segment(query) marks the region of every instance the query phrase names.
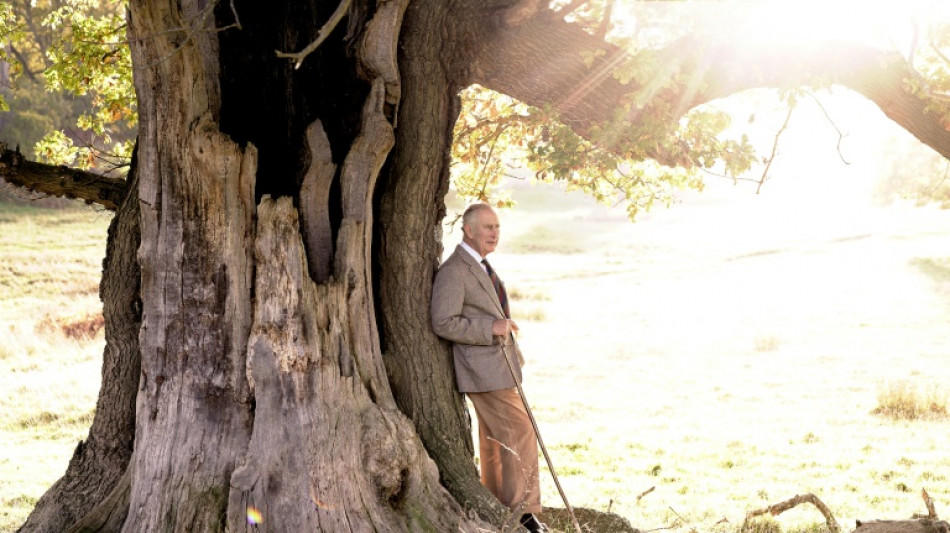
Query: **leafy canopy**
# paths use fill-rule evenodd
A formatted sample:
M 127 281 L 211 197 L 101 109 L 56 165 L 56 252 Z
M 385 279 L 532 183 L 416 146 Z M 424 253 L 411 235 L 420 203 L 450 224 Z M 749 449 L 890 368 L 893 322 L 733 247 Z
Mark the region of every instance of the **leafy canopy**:
M 453 182 L 460 195 L 508 206 L 512 203 L 498 187 L 505 176 L 565 183 L 567 190 L 582 190 L 605 204 L 624 204 L 631 218 L 658 202 L 670 204 L 678 188 L 702 189 L 704 175 L 764 182 L 777 150 L 773 147 L 771 155 L 760 155 L 746 135 L 735 134 L 731 116 L 713 104 L 701 105 L 684 115 L 661 98 L 653 98 L 667 89 L 679 95 L 694 82 L 657 58 L 656 51 L 685 35 L 710 34 L 722 38 L 724 28 L 732 28 L 741 15 L 756 11 L 755 3 L 742 4 L 739 13 L 735 4 L 689 2 L 647 2 L 632 0 L 573 1 L 565 0 L 552 3 L 552 9 L 567 8 L 567 19 L 626 50 L 632 58 L 613 72 L 618 81 L 642 88 L 631 92 L 616 110 L 616 116 L 582 139 L 558 122 L 556 111 L 532 108 L 481 87 L 470 87 L 462 93 L 463 112 L 455 128 L 456 142 L 453 148 Z M 950 25 L 935 20 L 917 21 L 915 26 L 920 32 L 908 56 L 924 81 L 905 80 L 911 92 L 930 102 L 929 111 L 941 115 L 946 128 L 950 128 Z M 789 116 L 810 89 L 789 86 L 776 88 Z M 950 193 L 950 179 L 938 194 L 939 187 L 918 188 L 938 200 Z M 664 161 L 675 161 L 671 167 L 658 164 L 652 155 L 665 154 Z M 813 79 L 810 86 L 819 88 L 830 81 Z M 785 125 L 773 133 L 777 145 Z M 748 20 L 744 23 L 755 26 L 762 21 Z M 826 15 L 811 13 L 815 20 Z M 759 173 L 758 178 L 739 177 Z
M 560 181 L 570 190 L 581 190 L 604 203 L 624 205 L 631 218 L 658 203 L 670 204 L 679 188 L 703 189 L 703 176 L 711 174 L 736 178 L 764 161 L 744 135 L 729 139 L 724 132 L 733 130 L 730 115 L 708 104 L 684 114 L 654 95 L 666 89 L 679 89 L 691 82 L 656 58 L 654 51 L 709 22 L 709 15 L 693 9 L 695 2 L 639 2 L 632 0 L 590 0 L 586 2 L 553 1 L 552 9 L 563 9 L 567 19 L 627 50 L 631 59 L 613 73 L 617 78 L 641 88 L 628 94 L 611 121 L 590 129 L 583 139 L 562 123 L 555 108 L 536 108 L 476 85 L 461 91 L 462 111 L 455 128 L 452 170 L 453 184 L 460 196 L 506 205 L 513 204 L 498 187 L 505 175 L 545 182 Z M 133 143 L 136 113 L 130 52 L 125 39 L 126 0 L 36 0 L 0 4 L 0 36 L 9 46 L 0 48 L 0 59 L 10 64 L 9 80 L 15 85 L 0 92 L 0 109 L 13 105 L 11 113 L 47 131 L 36 145 L 37 157 L 50 163 L 107 170 L 128 163 Z M 944 120 L 950 130 L 950 65 L 950 26 L 943 24 L 927 25 L 912 58 L 925 83 L 913 82 L 911 89 L 932 101 L 934 112 L 946 113 Z M 66 103 L 54 105 L 34 94 L 39 85 L 52 95 L 64 95 Z M 59 108 L 61 117 L 51 123 L 38 117 Z M 788 89 L 784 99 L 793 107 L 799 93 Z M 722 24 L 723 7 L 711 7 Z M 668 166 L 656 162 L 655 154 L 664 154 Z M 82 106 L 82 112 L 69 113 L 69 107 Z M 625 9 L 629 16 L 616 16 Z
M 34 81 L 25 88 L 35 92 L 39 85 L 49 93 L 62 95 L 79 104 L 81 109 L 70 123 L 58 123 L 36 144 L 35 151 L 38 158 L 47 162 L 89 169 L 111 170 L 128 164 L 134 140 L 136 110 L 130 50 L 125 39 L 125 0 L 34 0 L 30 2 L 0 4 L 0 32 L 10 45 L 2 58 L 11 64 L 11 82 Z M 39 110 L 13 108 L 13 114 Z

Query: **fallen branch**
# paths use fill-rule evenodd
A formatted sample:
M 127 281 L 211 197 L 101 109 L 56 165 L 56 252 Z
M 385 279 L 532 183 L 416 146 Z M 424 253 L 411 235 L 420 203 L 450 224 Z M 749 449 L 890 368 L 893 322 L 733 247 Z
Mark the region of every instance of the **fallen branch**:
M 63 166 L 49 165 L 26 160 L 18 150 L 10 150 L 5 143 L 0 142 L 0 179 L 33 192 L 38 192 L 52 196 L 83 200 L 89 204 L 98 204 L 109 210 L 115 211 L 127 194 L 127 182 L 123 179 L 106 177 L 94 173 Z
M 825 518 L 829 529 L 832 533 L 840 533 L 842 529 L 827 506 L 818 498 L 814 494 L 808 493 L 807 494 L 797 495 L 790 499 L 770 506 L 762 509 L 750 511 L 746 516 L 742 526 L 741 531 L 749 531 L 749 524 L 753 518 L 767 513 L 773 516 L 780 514 L 803 503 L 810 503 L 816 507 L 822 514 Z
M 651 486 L 650 488 L 637 495 L 636 500 L 638 505 L 642 498 L 651 493 L 655 490 L 655 486 Z

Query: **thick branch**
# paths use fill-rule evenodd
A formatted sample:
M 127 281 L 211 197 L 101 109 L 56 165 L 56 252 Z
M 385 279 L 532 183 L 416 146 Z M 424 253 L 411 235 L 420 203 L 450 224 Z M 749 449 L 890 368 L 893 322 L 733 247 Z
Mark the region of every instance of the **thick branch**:
M 128 188 L 125 179 L 111 178 L 88 172 L 63 166 L 48 165 L 27 160 L 16 150 L 8 150 L 5 144 L 0 143 L 0 178 L 12 184 L 25 188 L 30 191 L 40 192 L 52 196 L 81 199 L 89 203 L 99 204 L 113 212 L 126 196 Z
M 10 44 L 9 49 L 20 63 L 22 68 L 22 72 L 33 82 L 37 82 L 37 72 L 35 72 L 31 69 L 28 61 L 22 54 L 16 46 Z
M 537 107 L 553 106 L 558 109 L 562 120 L 579 134 L 589 138 L 601 127 L 617 117 L 617 112 L 632 93 L 638 92 L 638 105 L 673 110 L 668 119 L 673 122 L 692 108 L 715 99 L 752 88 L 839 84 L 855 90 L 876 103 L 887 116 L 945 157 L 950 158 L 950 135 L 938 114 L 927 110 L 928 100 L 912 93 L 906 81 L 920 78 L 899 54 L 884 52 L 859 43 L 832 41 L 807 46 L 799 45 L 769 46 L 737 45 L 700 41 L 692 37 L 679 40 L 652 55 L 652 63 L 660 66 L 653 79 L 621 83 L 616 75 L 619 69 L 636 70 L 635 63 L 644 59 L 630 54 L 554 16 L 534 18 L 522 25 L 498 27 L 479 54 L 471 81 L 512 96 Z M 633 124 L 627 134 L 633 138 L 639 135 L 634 108 L 629 116 Z M 657 152 L 650 155 L 662 163 L 682 163 Z

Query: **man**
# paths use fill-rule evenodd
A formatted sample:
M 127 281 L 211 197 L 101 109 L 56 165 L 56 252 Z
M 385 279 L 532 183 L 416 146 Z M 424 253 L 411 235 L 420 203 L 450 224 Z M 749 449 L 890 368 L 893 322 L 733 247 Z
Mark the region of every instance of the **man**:
M 454 252 L 440 267 L 434 282 L 431 309 L 432 327 L 436 334 L 453 342 L 454 365 L 458 390 L 467 395 L 474 405 L 478 421 L 481 470 L 481 481 L 511 512 L 522 512 L 520 523 L 531 532 L 547 531 L 534 515 L 541 511 L 538 471 L 537 439 L 524 405 L 518 394 L 512 371 L 520 384 L 523 359 L 513 335 L 519 328 L 510 316 L 505 288 L 485 258 L 497 247 L 500 235 L 499 217 L 488 204 L 478 203 L 467 208 L 462 217 L 463 239 Z M 504 359 L 511 358 L 511 368 Z

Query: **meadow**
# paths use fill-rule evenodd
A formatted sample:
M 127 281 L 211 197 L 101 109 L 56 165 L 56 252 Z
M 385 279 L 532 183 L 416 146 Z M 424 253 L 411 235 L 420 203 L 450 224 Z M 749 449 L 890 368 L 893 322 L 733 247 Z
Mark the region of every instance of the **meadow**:
M 12 531 L 23 522 L 43 492 L 63 473 L 77 443 L 86 436 L 92 420 L 99 384 L 104 341 L 98 287 L 110 214 L 79 205 L 64 209 L 45 209 L 0 202 L 0 373 L 0 496 L 0 531 Z
M 946 453 L 950 425 L 945 388 L 950 372 L 950 211 L 813 202 L 808 205 L 715 189 L 629 223 L 621 209 L 609 209 L 555 187 L 518 184 L 512 192 L 519 207 L 502 213 L 503 238 L 491 262 L 507 282 L 526 358 L 525 389 L 566 493 L 574 506 L 616 512 L 644 531 L 737 532 L 746 513 L 809 491 L 826 503 L 847 532 L 858 518 L 902 518 L 925 511 L 919 490 L 927 489 L 942 517 L 950 517 L 950 454 Z M 97 326 L 97 285 L 110 215 L 87 208 L 49 210 L 0 204 L 0 406 L 0 530 L 11 531 L 21 524 L 38 498 L 60 475 L 91 421 L 98 387 L 103 337 Z M 801 506 L 762 523 L 760 531 L 824 532 L 824 519 L 813 507 Z M 562 506 L 546 470 L 542 482 L 544 505 Z M 460 235 L 446 227 L 445 244 L 450 252 Z

